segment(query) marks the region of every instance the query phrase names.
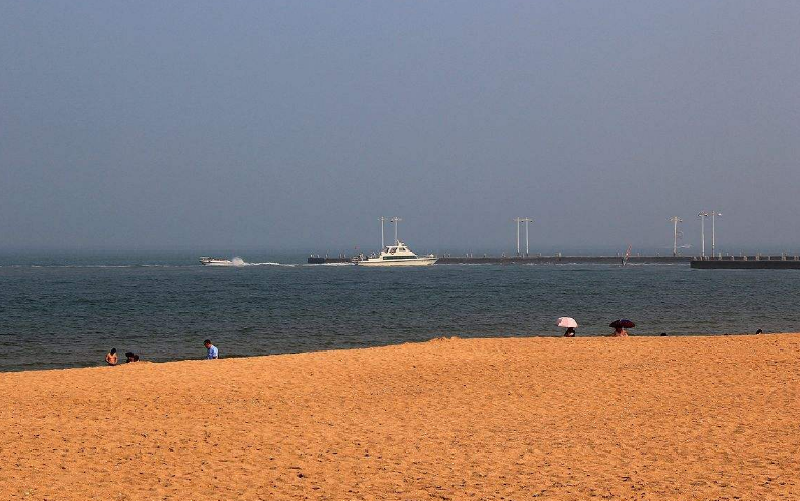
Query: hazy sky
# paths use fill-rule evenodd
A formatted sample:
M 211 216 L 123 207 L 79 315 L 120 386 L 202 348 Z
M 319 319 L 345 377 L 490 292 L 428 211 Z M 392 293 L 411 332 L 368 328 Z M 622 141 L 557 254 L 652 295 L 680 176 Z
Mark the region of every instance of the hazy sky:
M 800 1 L 533 1 L 431 2 L 427 1 L 63 2 L 0 0 L 0 248 L 251 248 L 317 251 L 379 246 L 378 216 L 401 216 L 400 234 L 417 250 L 513 249 L 515 216 L 531 216 L 531 250 L 559 248 L 670 248 L 672 215 L 684 217 L 685 243 L 699 246 L 698 210 L 716 208 L 725 214 L 717 223 L 719 248 L 731 251 L 759 247 L 800 249 Z

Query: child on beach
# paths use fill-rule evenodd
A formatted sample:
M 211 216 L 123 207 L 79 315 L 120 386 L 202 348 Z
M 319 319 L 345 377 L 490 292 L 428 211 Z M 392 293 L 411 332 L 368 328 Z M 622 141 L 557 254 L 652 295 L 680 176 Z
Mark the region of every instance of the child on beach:
M 106 361 L 109 366 L 113 366 L 117 365 L 118 361 L 117 353 L 115 348 L 112 348 L 105 358 Z

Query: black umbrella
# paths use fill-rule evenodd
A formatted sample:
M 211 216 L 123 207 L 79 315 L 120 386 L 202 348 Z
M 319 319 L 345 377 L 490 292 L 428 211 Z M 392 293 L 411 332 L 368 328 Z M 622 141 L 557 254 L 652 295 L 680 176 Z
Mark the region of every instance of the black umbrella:
M 635 323 L 628 319 L 619 319 L 609 324 L 609 328 L 610 327 L 617 329 L 620 328 L 624 328 L 626 329 L 635 327 Z

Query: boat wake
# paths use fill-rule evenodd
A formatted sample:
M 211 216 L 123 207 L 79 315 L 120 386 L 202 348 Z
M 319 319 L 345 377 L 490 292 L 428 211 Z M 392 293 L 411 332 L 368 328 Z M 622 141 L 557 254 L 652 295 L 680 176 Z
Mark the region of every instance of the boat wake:
M 242 266 L 272 266 L 289 267 L 293 267 L 298 266 L 295 264 L 290 264 L 274 262 L 269 262 L 249 263 L 245 262 Z
M 239 267 L 260 266 L 270 266 L 291 267 L 298 266 L 295 264 L 288 264 L 276 262 L 247 262 L 242 259 L 243 258 L 235 257 L 231 261 L 233 266 Z
M 284 264 L 276 262 L 255 262 L 253 263 L 244 261 L 241 257 L 234 257 L 230 260 L 205 257 L 200 259 L 201 264 L 206 266 L 221 267 L 239 267 L 262 266 L 283 266 L 292 267 L 297 266 L 294 264 Z

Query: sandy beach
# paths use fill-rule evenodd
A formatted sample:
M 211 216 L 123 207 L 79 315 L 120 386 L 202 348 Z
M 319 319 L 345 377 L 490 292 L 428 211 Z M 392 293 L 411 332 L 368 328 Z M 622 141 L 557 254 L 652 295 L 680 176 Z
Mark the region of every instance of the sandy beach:
M 132 364 L 113 367 L 0 374 L 0 499 L 84 500 L 195 499 L 200 500 L 275 499 L 799 499 L 800 490 L 800 333 L 779 335 L 694 337 L 448 339 L 387 347 L 241 359 Z

